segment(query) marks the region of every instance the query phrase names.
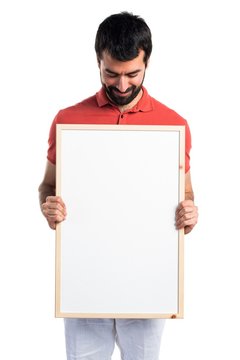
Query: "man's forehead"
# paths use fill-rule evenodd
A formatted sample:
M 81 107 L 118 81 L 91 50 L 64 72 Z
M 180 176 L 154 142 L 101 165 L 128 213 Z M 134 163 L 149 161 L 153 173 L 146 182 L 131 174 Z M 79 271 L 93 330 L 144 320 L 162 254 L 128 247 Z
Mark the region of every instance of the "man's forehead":
M 104 69 L 108 69 L 112 71 L 122 69 L 122 72 L 133 72 L 137 70 L 139 68 L 145 67 L 144 58 L 144 51 L 140 49 L 139 54 L 136 58 L 128 61 L 121 61 L 114 58 L 106 51 L 103 51 L 102 56 L 100 60 L 100 62 Z

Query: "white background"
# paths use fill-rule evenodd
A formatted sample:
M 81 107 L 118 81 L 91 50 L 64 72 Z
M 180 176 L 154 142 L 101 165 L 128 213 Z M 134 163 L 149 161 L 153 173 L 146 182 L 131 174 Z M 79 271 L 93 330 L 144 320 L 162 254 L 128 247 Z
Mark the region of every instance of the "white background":
M 116 6 L 114 1 L 85 2 L 69 0 L 13 1 L 0 2 L 1 65 L 0 69 L 1 107 L 0 150 L 1 158 L 1 223 L 0 280 L 1 338 L 0 359 L 36 359 L 65 359 L 65 351 L 62 319 L 54 319 L 54 232 L 49 229 L 39 211 L 37 189 L 43 175 L 46 158 L 48 132 L 51 122 L 57 111 L 95 93 L 100 88 L 99 75 L 94 52 L 94 38 L 99 22 L 112 13 L 127 10 L 142 15 L 152 29 L 154 49 L 145 82 L 150 94 L 178 112 L 189 121 L 193 139 L 192 162 L 192 178 L 200 214 L 199 223 L 192 234 L 186 237 L 185 254 L 185 320 L 168 320 L 162 341 L 161 360 L 192 358 L 196 360 L 218 358 L 239 359 L 240 354 L 239 343 L 239 276 L 240 272 L 239 257 L 239 140 L 238 125 L 240 113 L 239 107 L 240 75 L 239 35 L 240 31 L 238 0 L 205 0 L 199 1 L 185 0 L 181 1 L 173 0 L 138 2 L 121 1 Z M 114 359 L 120 359 L 116 349 Z

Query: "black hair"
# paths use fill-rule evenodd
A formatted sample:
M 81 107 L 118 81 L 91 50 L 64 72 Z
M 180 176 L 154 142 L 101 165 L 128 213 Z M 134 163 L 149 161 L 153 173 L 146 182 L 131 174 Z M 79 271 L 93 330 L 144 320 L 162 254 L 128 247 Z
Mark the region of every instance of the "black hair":
M 152 52 L 152 45 L 151 32 L 145 21 L 140 16 L 127 12 L 120 12 L 122 13 L 112 15 L 108 17 L 100 24 L 96 35 L 95 44 L 95 50 L 99 61 L 101 59 L 103 51 L 107 51 L 112 57 L 120 61 L 128 61 L 137 57 L 140 49 L 145 51 L 144 60 L 146 64 Z

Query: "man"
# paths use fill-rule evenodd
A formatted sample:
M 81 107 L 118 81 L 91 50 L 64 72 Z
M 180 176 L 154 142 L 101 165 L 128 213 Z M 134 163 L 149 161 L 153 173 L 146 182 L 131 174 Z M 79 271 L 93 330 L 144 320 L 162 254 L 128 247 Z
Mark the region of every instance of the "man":
M 190 131 L 187 122 L 175 112 L 151 97 L 143 86 L 144 76 L 152 50 L 151 31 L 143 19 L 132 14 L 124 12 L 119 14 L 111 15 L 100 24 L 96 36 L 95 47 L 102 86 L 101 90 L 95 95 L 75 105 L 60 111 L 55 118 L 50 129 L 48 159 L 44 178 L 39 188 L 41 209 L 48 222 L 50 228 L 55 229 L 56 224 L 66 219 L 67 213 L 67 208 L 60 197 L 55 196 L 55 187 L 56 177 L 55 173 L 56 153 L 56 123 L 89 124 L 120 124 L 143 125 L 184 125 L 186 133 L 185 199 L 177 208 L 175 221 L 177 230 L 183 228 L 186 234 L 190 232 L 197 222 L 198 214 L 197 208 L 194 204 L 194 196 L 191 182 L 189 156 L 191 145 Z M 110 359 L 117 340 L 123 359 L 128 360 L 132 359 L 157 360 L 159 355 L 160 342 L 164 323 L 164 319 L 65 319 L 66 348 L 68 360 L 79 359 L 104 360 Z

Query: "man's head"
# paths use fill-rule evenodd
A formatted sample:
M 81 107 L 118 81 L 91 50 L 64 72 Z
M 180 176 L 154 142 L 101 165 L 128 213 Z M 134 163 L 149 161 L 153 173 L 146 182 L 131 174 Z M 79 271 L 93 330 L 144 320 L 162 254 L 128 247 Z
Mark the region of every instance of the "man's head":
M 140 50 L 144 50 L 144 61 L 146 65 L 151 54 L 152 48 L 151 32 L 145 21 L 140 17 L 127 12 L 123 12 L 121 13 L 112 15 L 107 18 L 100 24 L 96 35 L 95 44 L 95 50 L 97 55 L 98 61 L 102 58 L 103 51 L 108 52 L 111 56 L 113 58 L 120 61 L 128 61 L 137 57 Z
M 100 25 L 97 32 L 95 43 L 95 47 L 100 73 L 101 81 L 107 95 L 114 104 L 124 106 L 130 104 L 141 95 L 142 84 L 144 79 L 145 71 L 152 49 L 151 33 L 149 28 L 143 19 L 127 12 L 112 15 L 105 19 Z

